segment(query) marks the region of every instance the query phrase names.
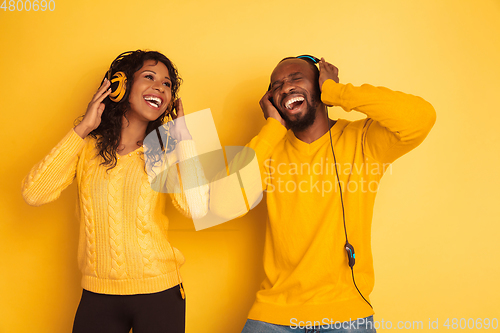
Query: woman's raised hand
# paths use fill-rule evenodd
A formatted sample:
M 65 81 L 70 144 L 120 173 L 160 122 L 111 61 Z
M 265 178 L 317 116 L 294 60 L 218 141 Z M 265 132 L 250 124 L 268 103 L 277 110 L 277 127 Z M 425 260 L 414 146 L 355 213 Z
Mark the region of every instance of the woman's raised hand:
M 74 129 L 77 134 L 81 137 L 84 138 L 91 132 L 98 127 L 101 121 L 101 116 L 105 108 L 103 101 L 111 92 L 110 84 L 109 80 L 105 78 L 101 86 L 95 94 L 92 99 L 88 105 L 86 112 L 82 120 Z
M 188 129 L 185 122 L 182 102 L 179 97 L 174 103 L 174 108 L 177 113 L 171 112 L 171 116 L 174 121 L 173 124 L 170 122 L 166 125 L 169 127 L 170 135 L 178 141 L 185 140 L 191 140 L 192 138 Z

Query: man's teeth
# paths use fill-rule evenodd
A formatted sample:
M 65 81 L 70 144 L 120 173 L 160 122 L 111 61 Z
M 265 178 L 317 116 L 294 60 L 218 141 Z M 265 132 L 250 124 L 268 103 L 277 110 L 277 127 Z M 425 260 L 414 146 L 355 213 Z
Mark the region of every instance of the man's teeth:
M 162 103 L 162 100 L 160 98 L 153 96 L 145 96 L 144 99 L 151 105 L 155 107 L 159 107 Z
M 290 110 L 292 109 L 292 104 L 295 102 L 300 102 L 304 101 L 304 97 L 300 97 L 302 96 L 298 97 L 294 97 L 289 100 L 285 103 L 285 107 Z

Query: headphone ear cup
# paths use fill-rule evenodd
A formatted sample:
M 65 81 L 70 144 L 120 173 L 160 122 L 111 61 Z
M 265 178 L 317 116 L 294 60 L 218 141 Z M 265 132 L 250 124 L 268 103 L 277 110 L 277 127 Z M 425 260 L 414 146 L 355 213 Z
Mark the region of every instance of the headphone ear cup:
M 119 71 L 121 72 L 116 72 L 112 77 L 110 81 L 111 83 L 111 87 L 112 91 L 109 96 L 111 101 L 118 103 L 122 100 L 125 94 L 126 90 L 126 86 L 127 78 L 125 74 L 126 73 Z

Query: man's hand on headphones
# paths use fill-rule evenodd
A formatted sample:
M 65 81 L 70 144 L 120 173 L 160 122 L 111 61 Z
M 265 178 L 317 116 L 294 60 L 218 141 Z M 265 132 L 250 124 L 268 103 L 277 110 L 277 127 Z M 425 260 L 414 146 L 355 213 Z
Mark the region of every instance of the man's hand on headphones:
M 339 83 L 338 70 L 338 68 L 331 64 L 325 61 L 322 57 L 319 63 L 320 76 L 319 74 L 319 83 L 320 89 L 322 89 L 322 85 L 326 80 L 331 79 L 337 83 Z
M 282 125 L 288 129 L 284 120 L 276 108 L 271 101 L 272 99 L 271 91 L 267 91 L 265 95 L 263 96 L 259 102 L 259 104 L 264 114 L 265 119 L 267 119 L 271 117 L 279 121 Z

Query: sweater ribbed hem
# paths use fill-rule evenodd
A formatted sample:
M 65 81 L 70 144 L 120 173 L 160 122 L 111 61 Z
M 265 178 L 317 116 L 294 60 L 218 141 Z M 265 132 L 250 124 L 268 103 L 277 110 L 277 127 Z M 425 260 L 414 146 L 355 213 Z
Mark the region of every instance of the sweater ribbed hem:
M 373 309 L 361 298 L 330 303 L 318 304 L 302 304 L 296 305 L 274 304 L 256 301 L 252 307 L 248 316 L 249 319 L 256 320 L 279 325 L 292 326 L 299 322 L 318 322 L 322 323 L 326 320 L 329 322 L 338 322 L 353 321 L 359 318 L 364 318 L 374 314 Z
M 154 277 L 142 279 L 116 280 L 93 277 L 94 276 L 82 276 L 82 285 L 83 289 L 96 293 L 105 294 L 122 295 L 145 294 L 160 292 L 178 285 L 180 282 L 176 271 L 173 271 L 166 274 Z

